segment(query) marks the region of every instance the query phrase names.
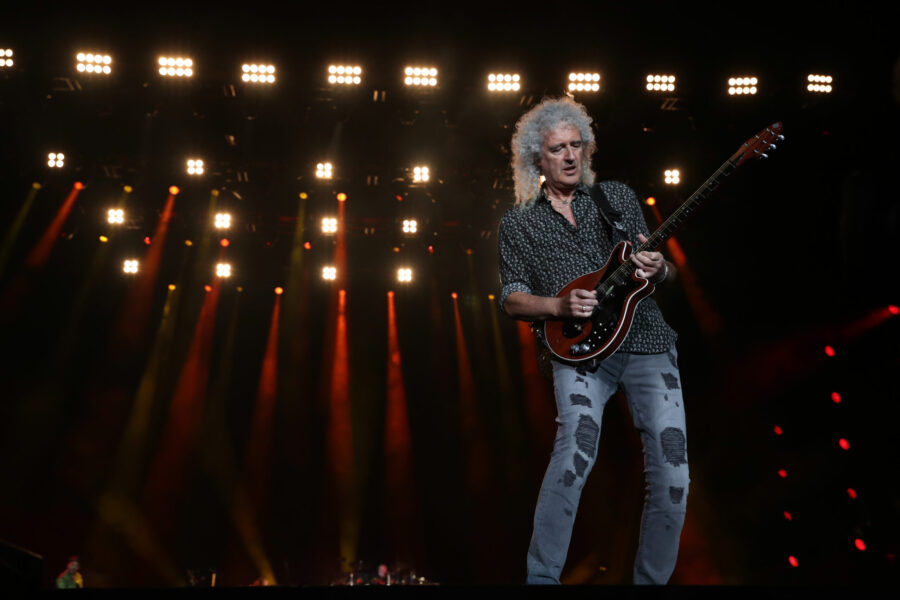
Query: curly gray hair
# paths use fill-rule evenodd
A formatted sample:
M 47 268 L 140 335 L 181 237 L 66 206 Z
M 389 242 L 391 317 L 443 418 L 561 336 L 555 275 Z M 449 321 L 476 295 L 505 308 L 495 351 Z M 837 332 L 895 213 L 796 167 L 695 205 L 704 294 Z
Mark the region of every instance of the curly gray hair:
M 569 97 L 559 98 L 546 98 L 519 119 L 511 141 L 512 157 L 511 163 L 515 188 L 516 204 L 522 207 L 529 207 L 537 200 L 540 189 L 540 168 L 538 164 L 541 154 L 544 136 L 561 124 L 570 124 L 577 128 L 582 138 L 582 171 L 581 182 L 592 186 L 596 175 L 590 166 L 590 159 L 596 148 L 595 138 L 591 129 L 592 118 L 588 114 L 586 108 Z

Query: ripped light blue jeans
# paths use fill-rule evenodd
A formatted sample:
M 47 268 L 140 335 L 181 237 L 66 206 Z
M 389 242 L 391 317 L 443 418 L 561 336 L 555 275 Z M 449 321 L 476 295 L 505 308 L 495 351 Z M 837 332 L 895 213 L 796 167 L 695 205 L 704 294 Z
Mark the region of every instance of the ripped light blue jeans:
M 689 482 L 684 404 L 675 346 L 665 354 L 640 354 L 617 353 L 596 365 L 574 367 L 553 361 L 554 386 L 558 413 L 558 428 L 549 466 L 544 477 L 536 507 L 533 533 L 527 557 L 527 584 L 559 584 L 561 572 L 565 563 L 581 492 L 596 459 L 603 411 L 608 400 L 620 385 L 624 390 L 633 420 L 642 440 L 646 489 L 638 546 L 632 580 L 637 584 L 665 584 L 674 570 L 685 513 Z

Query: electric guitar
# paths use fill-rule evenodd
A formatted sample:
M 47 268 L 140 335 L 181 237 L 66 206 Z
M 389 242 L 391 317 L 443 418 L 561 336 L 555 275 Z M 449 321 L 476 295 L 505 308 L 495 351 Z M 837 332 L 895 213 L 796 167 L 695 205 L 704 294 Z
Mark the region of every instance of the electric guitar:
M 693 210 L 719 185 L 721 180 L 745 162 L 755 158 L 767 158 L 766 151 L 775 148 L 774 142 L 783 140 L 782 123 L 776 122 L 749 139 L 686 201 L 643 243 L 633 251 L 630 242 L 624 241 L 616 245 L 609 259 L 601 269 L 574 279 L 558 293 L 556 297 L 564 297 L 576 289 L 596 290 L 599 303 L 589 318 L 545 321 L 543 325 L 543 338 L 550 351 L 557 357 L 566 361 L 577 362 L 593 359 L 603 360 L 612 355 L 619 347 L 629 331 L 638 303 L 654 291 L 654 284 L 636 274 L 637 266 L 630 259 L 633 252 L 652 251 L 664 243 Z

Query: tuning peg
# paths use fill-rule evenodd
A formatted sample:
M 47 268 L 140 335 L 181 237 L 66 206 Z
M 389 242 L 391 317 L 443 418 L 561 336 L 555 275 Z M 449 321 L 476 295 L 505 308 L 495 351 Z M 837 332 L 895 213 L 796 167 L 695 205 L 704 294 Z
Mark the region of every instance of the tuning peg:
M 782 141 L 786 138 L 782 135 L 778 135 L 777 138 L 777 140 Z
M 768 157 L 768 155 L 764 153 L 760 155 L 760 158 L 767 159 Z
M 777 148 L 775 144 L 770 144 L 769 148 L 773 150 Z

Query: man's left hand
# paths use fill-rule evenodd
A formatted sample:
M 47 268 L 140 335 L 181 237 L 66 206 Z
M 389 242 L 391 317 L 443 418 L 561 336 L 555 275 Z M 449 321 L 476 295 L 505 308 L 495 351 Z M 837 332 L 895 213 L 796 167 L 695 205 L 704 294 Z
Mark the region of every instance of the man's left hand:
M 662 276 L 658 274 L 665 269 L 665 261 L 663 256 L 660 252 L 645 251 L 632 254 L 631 259 L 637 267 L 636 274 L 640 277 L 651 280 L 654 283 L 660 283 L 656 280 Z M 641 243 L 647 242 L 647 238 L 639 233 L 638 238 Z

